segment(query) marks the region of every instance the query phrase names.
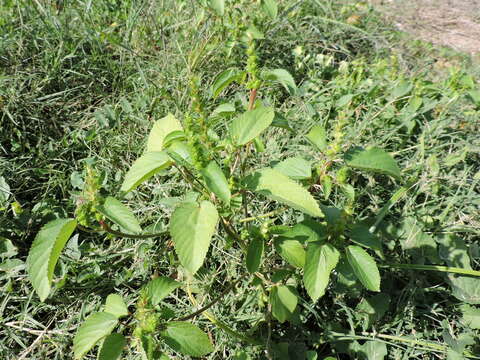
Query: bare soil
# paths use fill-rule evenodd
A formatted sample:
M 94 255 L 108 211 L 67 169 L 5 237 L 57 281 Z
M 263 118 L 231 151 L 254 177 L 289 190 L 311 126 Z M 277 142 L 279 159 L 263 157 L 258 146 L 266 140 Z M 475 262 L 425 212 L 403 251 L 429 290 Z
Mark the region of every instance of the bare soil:
M 398 29 L 405 31 L 420 39 L 439 45 L 447 46 L 459 51 L 471 54 L 480 54 L 480 0 L 369 0 L 375 5 L 389 18 L 394 22 Z

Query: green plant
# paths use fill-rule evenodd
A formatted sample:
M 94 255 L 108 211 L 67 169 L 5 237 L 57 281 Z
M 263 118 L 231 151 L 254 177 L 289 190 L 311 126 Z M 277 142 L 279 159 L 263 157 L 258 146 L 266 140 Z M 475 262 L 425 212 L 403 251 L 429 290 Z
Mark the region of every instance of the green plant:
M 290 94 L 297 91 L 294 79 L 285 69 L 259 70 L 256 45 L 263 37 L 259 29 L 235 26 L 239 40 L 244 42 L 248 58 L 245 70 L 232 68 L 220 73 L 211 87 L 212 99 L 204 100 L 199 78 L 193 75 L 189 84 L 190 110 L 177 118 L 170 114 L 156 122 L 148 137 L 146 152 L 136 160 L 125 177 L 118 199 L 127 199 L 128 194 L 156 174 L 164 176 L 181 176 L 187 185 L 183 199 L 176 207 L 170 219 L 170 236 L 182 269 L 189 275 L 182 286 L 194 308 L 198 306 L 191 290 L 190 281 L 194 274 L 204 279 L 216 271 L 214 262 L 202 269 L 213 239 L 227 238 L 226 251 L 230 245 L 244 253 L 244 264 L 231 263 L 240 280 L 247 280 L 259 287 L 266 312 L 265 322 L 271 324 L 271 316 L 282 323 L 296 316 L 300 303 L 316 301 L 325 294 L 333 271 L 341 282 L 358 281 L 371 291 L 380 291 L 380 275 L 375 258 L 383 260 L 382 247 L 376 232 L 389 208 L 411 188 L 413 182 L 406 181 L 370 224 L 358 221 L 359 207 L 354 179 L 363 171 L 400 179 L 401 175 L 398 165 L 387 152 L 376 147 L 364 149 L 349 146 L 344 141 L 346 125 L 354 115 L 351 95 L 347 94 L 338 101 L 331 132 L 321 125 L 314 125 L 306 137 L 319 154 L 312 160 L 293 156 L 264 168 L 256 168 L 264 146 L 262 135 L 272 126 L 289 127 L 267 100 L 268 85 L 278 81 Z M 98 357 L 111 358 L 118 357 L 125 343 L 124 334 L 148 358 L 158 358 L 157 345 L 164 342 L 177 352 L 199 357 L 213 349 L 207 335 L 186 321 L 203 314 L 216 326 L 240 341 L 265 347 L 269 356 L 274 356 L 275 350 L 268 340 L 261 342 L 249 334 L 242 334 L 220 321 L 209 311 L 210 307 L 221 303 L 226 295 L 234 290 L 238 280 L 234 281 L 215 299 L 188 315 L 177 317 L 159 303 L 181 285 L 168 277 L 157 277 L 139 291 L 134 315 L 130 313 L 118 294 L 107 297 L 104 312 L 91 314 L 79 329 L 74 342 L 76 357 L 80 357 L 103 339 Z M 75 228 L 84 231 L 90 230 L 133 239 L 160 238 L 166 242 L 165 233 L 154 234 L 143 230 L 131 210 L 116 198 L 102 194 L 101 181 L 90 164 L 86 170 L 86 179 L 83 193 L 78 199 L 75 219 L 60 219 L 45 225 L 38 234 L 30 252 L 27 265 L 31 282 L 43 302 L 49 294 L 56 263 L 63 247 Z M 229 104 L 222 104 L 209 114 L 216 97 L 234 83 L 244 86 L 248 96 L 242 111 Z M 390 268 L 401 267 L 477 274 L 472 270 L 433 267 L 428 265 L 382 264 Z M 261 3 L 269 17 L 278 16 L 272 1 Z M 212 1 L 212 5 L 219 16 L 226 12 L 222 2 Z M 326 203 L 337 192 L 341 201 L 334 207 L 319 204 Z M 397 98 L 409 91 L 409 84 L 400 83 Z M 284 213 L 300 217 L 298 221 L 284 222 Z M 365 351 L 380 345 L 375 342 L 366 342 Z M 118 326 L 118 334 L 110 334 Z M 190 70 L 195 70 L 195 58 Z M 170 264 L 178 264 L 174 257 Z M 304 289 L 311 299 L 306 298 Z

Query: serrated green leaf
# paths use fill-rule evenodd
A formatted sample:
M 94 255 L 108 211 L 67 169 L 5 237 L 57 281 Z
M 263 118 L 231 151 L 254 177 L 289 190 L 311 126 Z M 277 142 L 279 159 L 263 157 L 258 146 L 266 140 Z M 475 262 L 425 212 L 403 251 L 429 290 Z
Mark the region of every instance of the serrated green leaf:
M 275 20 L 278 14 L 278 6 L 276 0 L 262 0 L 261 4 L 262 8 L 267 15 L 271 18 Z
M 309 141 L 313 144 L 321 151 L 325 151 L 327 147 L 327 137 L 325 128 L 321 125 L 317 124 L 312 127 L 309 132 L 306 136 Z
M 143 289 L 150 302 L 150 304 L 154 306 L 157 305 L 175 289 L 181 286 L 182 284 L 168 277 L 160 276 L 150 281 Z
M 123 317 L 128 315 L 128 309 L 122 297 L 117 294 L 110 294 L 107 298 L 106 300 L 104 312 L 109 313 L 119 318 Z
M 219 166 L 215 161 L 211 161 L 206 167 L 201 170 L 201 173 L 204 179 L 206 185 L 208 189 L 220 198 L 224 203 L 229 204 L 230 202 L 231 194 L 228 182 L 222 170 Z
M 155 174 L 167 168 L 171 165 L 171 160 L 166 151 L 159 152 L 147 152 L 135 161 L 127 173 L 120 190 L 123 192 L 128 192 L 134 190 L 137 186 L 146 181 Z
M 311 162 L 299 157 L 293 157 L 284 160 L 274 165 L 274 169 L 295 180 L 303 180 L 311 178 L 312 175 L 311 170 Z
M 274 116 L 274 112 L 272 108 L 262 106 L 256 109 L 248 111 L 234 119 L 230 127 L 230 132 L 232 137 L 237 145 L 244 145 L 256 138 L 272 123 Z
M 75 219 L 58 219 L 50 222 L 43 226 L 38 233 L 30 249 L 26 264 L 29 279 L 42 302 L 46 299 L 51 289 L 51 283 L 55 267 L 61 252 L 76 227 L 77 223 Z
M 175 247 L 176 252 L 180 260 L 181 264 L 193 274 L 200 268 L 203 263 L 218 221 L 218 214 L 214 205 L 208 201 L 202 201 L 200 205 L 193 203 L 185 203 L 176 208 L 172 215 L 170 223 L 170 231 Z
M 307 245 L 306 257 L 303 280 L 307 292 L 314 302 L 324 295 L 329 282 L 330 274 L 336 266 L 340 257 L 340 253 L 336 248 L 329 244 L 323 244 L 319 242 L 312 242 Z
M 122 353 L 123 349 L 126 345 L 126 339 L 122 334 L 114 333 L 107 336 L 103 342 L 97 358 L 99 360 L 115 360 L 119 359 Z
M 347 247 L 346 251 L 347 259 L 353 270 L 355 274 L 362 284 L 368 289 L 372 291 L 380 291 L 380 276 L 378 268 L 373 258 L 364 250 L 360 246 L 352 245 Z
M 282 258 L 294 267 L 303 268 L 305 264 L 306 253 L 301 243 L 297 240 L 291 239 L 284 237 L 278 237 L 274 242 L 275 248 Z
M 218 74 L 215 79 L 212 85 L 211 91 L 214 98 L 218 97 L 222 91 L 232 83 L 240 81 L 244 75 L 244 71 L 242 71 L 236 68 L 231 68 L 226 70 L 225 70 Z M 235 108 L 232 109 L 235 111 Z M 228 111 L 232 111 L 231 109 Z
M 274 70 L 269 70 L 264 73 L 263 76 L 264 79 L 269 81 L 276 82 L 280 83 L 290 94 L 295 94 L 298 90 L 293 77 L 287 70 L 283 69 L 272 69 Z
M 377 148 L 364 149 L 356 147 L 349 150 L 345 155 L 345 162 L 350 167 L 382 174 L 386 174 L 398 179 L 401 177 L 401 172 L 396 162 L 388 153 L 381 149 Z
M 322 212 L 317 202 L 309 192 L 296 182 L 274 169 L 266 168 L 256 172 L 244 179 L 244 184 L 248 189 L 261 194 L 269 198 L 291 206 L 293 208 L 315 217 L 319 217 L 323 216 Z
M 172 349 L 185 355 L 196 356 L 203 356 L 213 351 L 214 349 L 207 334 L 194 325 L 187 322 L 174 321 L 166 324 L 166 329 L 161 332 L 161 335 L 165 341 Z
M 264 240 L 259 238 L 253 238 L 250 242 L 248 246 L 246 260 L 246 264 L 247 270 L 251 273 L 258 271 L 263 253 L 264 249 Z
M 103 205 L 98 207 L 98 211 L 115 223 L 120 226 L 124 229 L 129 233 L 134 234 L 138 234 L 143 231 L 139 223 L 130 209 L 118 200 L 112 197 L 107 197 L 105 200 Z
M 100 341 L 111 333 L 116 326 L 118 321 L 116 316 L 112 314 L 104 312 L 97 312 L 90 315 L 80 327 L 77 332 L 74 338 L 73 343 L 74 359 L 80 359 Z
M 476 308 L 470 305 L 466 304 L 461 304 L 460 309 L 462 313 L 462 322 L 466 325 L 472 329 L 480 329 L 480 308 Z
M 159 152 L 163 150 L 165 138 L 171 133 L 175 131 L 182 131 L 183 129 L 179 120 L 175 118 L 175 116 L 169 113 L 169 114 L 161 119 L 156 121 L 153 126 L 148 137 L 147 142 L 146 152 Z
M 294 291 L 294 288 L 289 286 L 279 285 L 280 286 L 275 286 L 270 289 L 270 293 L 269 300 L 272 307 L 272 314 L 276 319 L 282 323 L 289 319 L 295 310 L 296 306 L 297 306 L 298 298 Z

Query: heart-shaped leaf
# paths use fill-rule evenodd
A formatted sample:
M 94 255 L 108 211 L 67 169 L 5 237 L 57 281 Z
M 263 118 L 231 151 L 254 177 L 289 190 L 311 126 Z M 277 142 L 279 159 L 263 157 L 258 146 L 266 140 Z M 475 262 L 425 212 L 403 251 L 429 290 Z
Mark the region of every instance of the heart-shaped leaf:
M 176 208 L 171 217 L 170 227 L 170 231 L 175 247 L 176 252 L 180 260 L 181 264 L 193 274 L 200 268 L 203 263 L 209 247 L 218 219 L 218 214 L 214 205 L 208 201 L 202 201 L 200 205 L 190 202 L 182 204 Z
M 230 129 L 231 135 L 237 145 L 244 145 L 260 135 L 263 131 L 269 127 L 273 120 L 274 116 L 274 112 L 272 108 L 260 106 L 256 109 L 248 111 L 233 120 Z
M 161 335 L 165 341 L 172 349 L 185 355 L 197 357 L 206 355 L 214 350 L 213 346 L 210 341 L 208 335 L 194 325 L 187 322 L 174 321 L 166 324 L 166 329 L 161 332 Z
M 339 260 L 340 254 L 338 250 L 330 244 L 323 244 L 319 242 L 312 242 L 307 245 L 306 259 L 305 263 L 303 281 L 307 292 L 314 302 L 324 295 L 330 278 L 330 274 L 336 266 Z

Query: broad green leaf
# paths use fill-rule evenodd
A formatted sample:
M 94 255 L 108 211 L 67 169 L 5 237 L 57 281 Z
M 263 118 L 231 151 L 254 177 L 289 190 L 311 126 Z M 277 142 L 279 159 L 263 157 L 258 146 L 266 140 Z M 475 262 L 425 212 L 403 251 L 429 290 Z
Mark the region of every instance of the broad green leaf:
M 439 257 L 446 262 L 447 266 L 453 267 L 457 267 L 471 270 L 471 260 L 468 252 L 468 248 L 464 240 L 453 235 L 448 234 L 444 236 L 437 236 L 436 239 L 439 246 Z M 447 274 L 446 276 L 452 288 L 452 295 L 464 302 L 470 304 L 480 304 L 480 278 L 476 277 L 462 276 L 455 274 Z
M 402 97 L 406 95 L 412 90 L 413 86 L 409 81 L 405 80 L 400 80 L 396 87 L 392 90 L 391 97 L 392 99 L 396 99 Z
M 297 296 L 294 292 L 293 288 L 288 286 L 280 285 L 271 288 L 270 293 L 269 300 L 272 307 L 272 313 L 275 318 L 282 323 L 289 319 L 295 310 L 298 300 Z
M 175 289 L 181 286 L 182 284 L 168 277 L 161 276 L 152 280 L 145 286 L 143 290 L 150 302 L 153 306 L 157 305 Z
M 401 177 L 400 170 L 395 160 L 388 153 L 381 149 L 377 148 L 364 149 L 356 147 L 349 150 L 345 155 L 346 164 L 350 167 L 382 174 L 386 174 L 398 179 Z
M 321 151 L 325 151 L 327 147 L 327 137 L 325 128 L 321 125 L 317 124 L 318 125 L 314 125 L 306 136 L 309 141 L 313 144 Z
M 367 360 L 383 360 L 388 353 L 386 343 L 379 341 L 367 341 L 362 345 L 360 346 L 359 353 L 361 354 L 361 358 Z
M 74 338 L 73 343 L 74 359 L 80 359 L 100 341 L 111 333 L 116 326 L 118 321 L 116 316 L 112 314 L 104 312 L 97 312 L 89 316 L 79 328 Z
M 363 322 L 363 330 L 365 331 L 371 327 L 372 325 L 383 317 L 387 311 L 389 307 L 391 299 L 389 295 L 384 293 L 380 294 L 377 294 L 371 297 L 362 299 L 362 300 L 356 307 L 354 315 L 356 319 Z
M 434 238 L 423 230 L 421 226 L 414 217 L 406 217 L 401 222 L 397 228 L 393 230 L 393 234 L 399 243 L 403 251 L 412 256 L 413 262 L 418 263 L 423 263 L 427 257 L 433 264 L 438 264 L 440 260 L 438 257 L 437 244 Z
M 351 240 L 357 244 L 370 249 L 377 251 L 382 251 L 382 246 L 380 241 L 378 237 L 374 234 L 369 231 L 369 227 L 361 223 L 358 223 L 351 226 L 350 235 Z
M 230 127 L 230 132 L 232 137 L 237 145 L 244 145 L 256 138 L 272 123 L 274 116 L 274 112 L 272 108 L 260 106 L 256 109 L 248 111 L 234 119 Z
M 29 252 L 26 264 L 28 276 L 41 301 L 46 299 L 51 289 L 51 283 L 55 267 L 61 252 L 76 227 L 77 223 L 75 219 L 58 219 L 50 222 L 43 226 L 37 234 Z
M 104 312 L 109 313 L 119 318 L 126 316 L 129 314 L 128 309 L 122 297 L 117 294 L 110 294 L 107 298 L 106 300 Z
M 347 259 L 353 270 L 355 274 L 362 284 L 368 289 L 372 291 L 380 291 L 380 276 L 377 265 L 372 257 L 364 250 L 360 246 L 352 245 L 347 247 L 346 251 Z
M 244 184 L 248 189 L 263 195 L 273 200 L 275 200 L 290 206 L 293 208 L 315 217 L 319 217 L 323 216 L 322 212 L 317 202 L 309 192 L 296 182 L 279 172 L 273 169 L 265 168 L 254 173 L 246 178 L 245 177 Z
M 211 91 L 214 98 L 218 97 L 222 91 L 232 83 L 237 82 L 241 80 L 245 73 L 237 68 L 232 68 L 225 70 L 218 74 L 214 81 L 212 85 Z M 233 106 L 233 110 L 229 109 L 231 111 L 235 111 L 235 108 Z
M 282 161 L 273 166 L 274 169 L 295 180 L 302 180 L 311 178 L 311 162 L 299 157 L 292 157 L 294 158 L 289 158 Z
M 262 0 L 261 4 L 262 8 L 267 15 L 271 18 L 275 20 L 278 14 L 278 6 L 276 0 Z
M 146 181 L 155 174 L 167 168 L 171 165 L 171 159 L 165 151 L 159 152 L 147 152 L 135 161 L 127 173 L 120 190 L 123 192 L 128 192 L 134 190 L 137 186 Z
M 168 114 L 168 115 L 159 120 L 155 122 L 150 133 L 148 137 L 147 142 L 146 152 L 159 152 L 163 150 L 165 138 L 171 133 L 175 131 L 182 131 L 183 129 L 178 119 L 175 118 L 173 114 Z
M 229 204 L 230 202 L 231 194 L 228 182 L 222 170 L 216 162 L 213 159 L 206 167 L 201 170 L 201 173 L 204 179 L 206 185 L 208 189 L 220 198 L 224 203 Z
M 294 267 L 303 268 L 305 264 L 306 253 L 301 243 L 297 240 L 283 237 L 278 237 L 274 242 L 275 248 L 282 258 Z
M 462 323 L 463 323 L 472 329 L 480 329 L 480 308 L 476 308 L 467 304 L 463 304 L 459 307 L 462 313 Z
M 174 141 L 169 147 L 166 151 L 172 160 L 179 165 L 187 167 L 193 164 L 191 154 L 191 149 L 189 145 L 185 142 L 181 141 Z
M 126 345 L 126 341 L 125 337 L 121 334 L 115 333 L 111 333 L 113 334 L 108 335 L 103 342 L 97 358 L 99 360 L 115 360 L 119 359 L 122 353 L 123 349 Z
M 222 16 L 224 15 L 225 7 L 225 0 L 209 0 L 209 4 L 210 8 L 214 10 L 217 14 L 217 15 Z
M 174 321 L 166 324 L 166 329 L 161 332 L 161 335 L 167 344 L 174 350 L 183 354 L 197 357 L 206 355 L 214 350 L 213 346 L 210 341 L 208 335 L 196 326 L 187 322 Z
M 182 265 L 193 274 L 200 268 L 203 263 L 209 247 L 218 219 L 218 214 L 214 205 L 208 201 L 202 201 L 200 205 L 193 203 L 184 203 L 177 207 L 171 216 L 170 227 L 170 231 L 175 247 L 176 252 Z
M 466 94 L 468 94 L 468 98 L 477 106 L 475 107 L 480 107 L 480 90 L 471 90 Z
M 306 257 L 303 280 L 306 289 L 308 294 L 312 299 L 315 302 L 324 295 L 329 282 L 330 274 L 336 266 L 339 260 L 340 254 L 336 248 L 329 244 L 324 244 L 317 242 L 312 242 L 307 245 Z
M 126 206 L 118 200 L 112 197 L 107 197 L 103 205 L 98 208 L 99 212 L 115 223 L 120 226 L 124 229 L 129 233 L 134 234 L 138 234 L 143 231 L 139 224 L 132 211 Z
M 253 24 L 249 26 L 249 27 L 245 32 L 245 34 L 246 38 L 241 39 L 245 42 L 248 42 L 249 39 L 261 40 L 264 39 L 264 34 Z
M 294 94 L 298 91 L 295 81 L 290 73 L 284 69 L 275 69 L 273 70 L 269 70 L 264 73 L 263 76 L 265 80 L 276 82 L 280 83 L 290 94 Z
M 263 254 L 264 248 L 264 240 L 260 238 L 253 238 L 250 242 L 247 250 L 246 263 L 247 270 L 251 273 L 253 273 L 257 271 L 261 263 L 261 259 Z

